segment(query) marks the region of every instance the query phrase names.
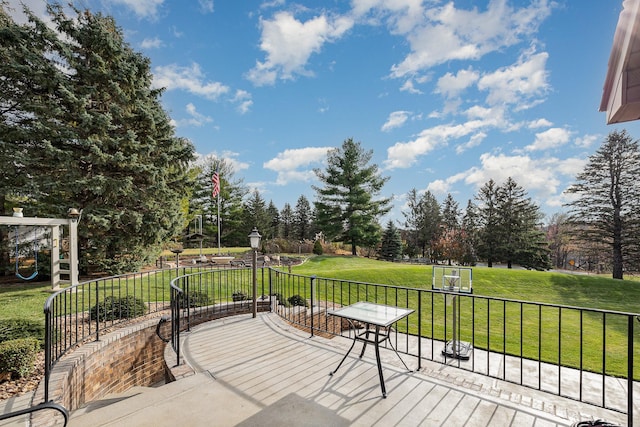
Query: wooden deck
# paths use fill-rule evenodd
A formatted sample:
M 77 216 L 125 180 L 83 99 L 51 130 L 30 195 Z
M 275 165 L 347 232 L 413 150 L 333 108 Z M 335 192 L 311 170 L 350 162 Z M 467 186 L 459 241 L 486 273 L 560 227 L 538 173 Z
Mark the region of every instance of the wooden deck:
M 332 339 L 314 337 L 289 325 L 273 314 L 266 313 L 255 319 L 248 316 L 239 316 L 199 325 L 186 338 L 182 347 L 187 360 L 196 373 L 208 373 L 213 381 L 223 386 L 248 405 L 244 421 L 261 420 L 254 425 L 262 425 L 280 412 L 284 415 L 274 420 L 273 425 L 283 425 L 290 411 L 281 412 L 283 406 L 298 406 L 295 417 L 298 421 L 311 417 L 330 416 L 330 425 L 374 425 L 477 426 L 567 426 L 578 420 L 602 418 L 625 425 L 627 417 L 567 399 L 431 362 L 424 363 L 421 372 L 407 372 L 393 350 L 381 350 L 388 396 L 382 399 L 373 350 L 370 346 L 362 359 L 358 359 L 360 343 L 335 375 L 328 375 L 337 365 L 352 342 L 340 336 Z M 418 366 L 415 357 L 403 355 L 404 362 L 411 368 Z M 318 421 L 317 425 L 329 425 Z

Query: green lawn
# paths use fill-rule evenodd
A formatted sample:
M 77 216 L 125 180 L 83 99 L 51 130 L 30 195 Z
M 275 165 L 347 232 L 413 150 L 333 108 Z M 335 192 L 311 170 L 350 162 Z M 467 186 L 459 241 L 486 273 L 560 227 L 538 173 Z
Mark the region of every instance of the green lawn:
M 584 275 L 499 268 L 473 267 L 473 294 L 485 296 L 562 305 L 640 313 L 640 282 L 633 280 L 617 280 L 595 275 Z M 304 264 L 293 269 L 296 274 L 391 285 L 427 289 L 431 289 L 432 265 L 411 265 L 379 261 L 365 258 L 320 256 L 311 258 Z
M 471 298 L 460 297 L 461 340 L 473 341 L 476 347 L 518 356 L 576 367 L 582 366 L 588 370 L 622 376 L 626 375 L 627 361 L 627 316 L 607 315 L 607 333 L 603 336 L 602 317 L 600 313 L 584 312 L 581 317 L 577 310 L 493 300 L 491 298 L 526 301 L 565 306 L 635 313 L 640 313 L 640 283 L 634 280 L 615 280 L 600 276 L 495 268 L 473 267 L 473 295 L 490 298 L 476 298 L 472 305 Z M 294 270 L 295 274 L 416 288 L 431 289 L 432 266 L 406 265 L 359 258 L 316 257 Z M 444 326 L 444 298 L 439 295 L 423 294 L 422 332 L 440 340 L 445 339 Z M 368 300 L 383 303 L 397 299 L 397 294 L 369 288 Z M 352 287 L 337 297 L 347 301 L 364 298 L 366 287 Z M 417 309 L 417 293 L 400 292 L 399 301 Z M 409 326 L 409 333 L 417 333 L 417 316 L 415 312 Z M 635 356 L 635 372 L 640 378 L 640 353 Z M 635 324 L 636 346 L 640 343 L 640 324 Z M 448 307 L 447 320 L 450 329 L 452 322 L 452 309 Z M 606 348 L 606 366 L 602 366 L 603 342 Z M 581 350 L 580 331 L 583 331 Z M 333 294 L 326 299 L 337 298 Z
M 2 308 L 0 311 L 0 319 L 25 319 L 42 322 L 44 325 L 44 314 L 43 309 L 46 299 L 52 294 L 51 289 L 51 284 L 48 282 L 28 282 L 30 283 L 0 284 L 0 305 Z
M 640 282 L 633 280 L 615 280 L 605 277 L 495 268 L 473 267 L 473 293 L 477 295 L 581 307 L 640 313 Z M 431 285 L 432 266 L 412 265 L 385 262 L 364 258 L 320 256 L 310 258 L 303 264 L 293 268 L 293 273 L 308 276 L 315 275 L 319 277 L 342 279 L 363 282 L 429 289 Z M 0 284 L 0 319 L 17 318 L 42 319 L 44 302 L 52 293 L 48 282 L 25 282 L 14 284 Z M 157 285 L 164 286 L 164 281 Z
M 625 374 L 627 327 L 623 318 L 607 318 L 607 335 L 603 337 L 600 314 L 587 313 L 581 318 L 576 311 L 530 305 L 509 304 L 478 298 L 472 307 L 470 299 L 461 298 L 461 325 L 475 325 L 475 333 L 468 328 L 460 333 L 463 340 L 474 340 L 477 347 L 520 356 L 521 337 L 527 343 L 522 350 L 523 356 L 535 359 L 540 355 L 543 360 L 558 362 L 558 346 L 562 344 L 562 365 L 579 366 L 581 355 L 586 369 L 597 371 L 602 370 L 602 343 L 606 338 L 607 360 L 605 371 L 617 375 Z M 474 267 L 473 272 L 473 295 L 569 306 L 640 313 L 640 282 L 633 280 L 614 280 L 606 277 L 496 268 Z M 309 258 L 304 264 L 294 267 L 292 272 L 298 275 L 425 289 L 431 289 L 432 266 L 411 265 L 378 261 L 364 258 L 320 256 Z M 43 305 L 51 293 L 49 283 L 0 284 L 0 319 L 26 319 L 44 322 Z M 160 275 L 150 275 L 141 280 L 121 279 L 115 288 L 129 293 L 135 287 L 137 295 L 148 301 L 165 301 L 169 299 L 168 284 L 176 270 Z M 423 308 L 432 306 L 437 318 L 423 315 L 422 330 L 432 332 L 435 339 L 444 339 L 443 297 L 437 295 L 423 294 Z M 219 294 L 230 293 L 241 286 L 234 275 L 225 276 Z M 396 292 L 410 307 L 417 307 L 417 292 Z M 78 310 L 86 310 L 94 302 L 81 292 L 72 298 L 83 298 Z M 586 332 L 582 354 L 579 350 L 580 337 L 577 332 L 581 329 Z M 368 299 L 384 303 L 387 296 L 380 294 Z M 409 332 L 417 333 L 417 318 L 409 327 Z M 354 292 L 367 292 L 357 286 L 350 290 L 354 299 Z M 640 343 L 640 326 L 636 326 L 637 336 L 636 343 Z M 640 357 L 636 357 L 637 371 L 640 376 Z M 559 331 L 557 323 L 561 310 L 562 326 Z M 504 324 L 502 313 L 507 314 L 508 322 Z M 488 324 L 492 333 L 488 336 L 485 332 Z M 102 283 L 101 288 L 111 287 L 110 283 Z M 507 332 L 505 341 L 502 334 L 505 327 Z M 318 296 L 328 299 L 336 296 Z M 541 343 L 538 347 L 538 338 L 541 334 Z M 451 310 L 447 314 L 450 323 Z

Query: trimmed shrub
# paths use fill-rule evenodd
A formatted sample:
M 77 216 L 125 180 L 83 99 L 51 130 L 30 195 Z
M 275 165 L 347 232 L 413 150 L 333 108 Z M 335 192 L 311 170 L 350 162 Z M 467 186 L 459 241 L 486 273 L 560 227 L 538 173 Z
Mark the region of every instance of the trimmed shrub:
M 42 346 L 43 345 L 45 332 L 43 323 L 36 321 L 25 319 L 4 319 L 0 321 L 0 343 L 20 338 L 36 338 Z
M 244 301 L 248 299 L 247 295 L 240 291 L 237 291 L 232 294 L 232 300 L 235 302 L 240 301 Z
M 313 247 L 313 253 L 316 255 L 322 255 L 324 251 L 323 248 L 322 244 L 320 240 L 316 240 Z
M 27 375 L 33 370 L 37 354 L 40 348 L 40 344 L 37 338 L 20 338 L 0 343 L 0 372 L 10 372 L 13 377 L 23 377 Z
M 200 307 L 209 305 L 210 300 L 208 296 L 205 292 L 194 291 L 190 291 L 188 295 L 182 298 L 180 302 L 180 308 L 185 308 L 190 307 L 188 308 Z
M 130 295 L 122 298 L 109 296 L 97 305 L 90 308 L 90 320 L 96 320 L 103 321 L 123 319 L 133 318 L 139 316 L 144 315 L 146 311 L 146 306 L 143 301 Z
M 307 301 L 299 295 L 294 295 L 288 298 L 288 302 L 293 306 L 300 306 L 307 307 L 308 305 Z

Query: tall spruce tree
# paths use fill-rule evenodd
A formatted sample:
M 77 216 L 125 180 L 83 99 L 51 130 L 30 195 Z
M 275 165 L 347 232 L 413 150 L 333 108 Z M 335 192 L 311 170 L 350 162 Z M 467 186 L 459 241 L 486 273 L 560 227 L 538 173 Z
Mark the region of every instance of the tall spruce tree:
M 38 175 L 38 170 L 48 164 L 39 151 L 46 150 L 48 145 L 47 138 L 54 138 L 65 130 L 65 125 L 58 120 L 60 110 L 57 92 L 64 77 L 54 62 L 47 57 L 57 39 L 55 33 L 25 10 L 30 18 L 30 23 L 20 25 L 13 21 L 5 9 L 4 4 L 0 2 L 0 215 L 8 214 L 13 206 L 29 204 L 33 205 L 39 189 L 34 184 L 34 175 Z M 0 227 L 0 275 L 5 275 L 10 268 L 9 263 L 8 235 L 6 227 Z M 28 208 L 27 215 L 34 216 L 40 214 Z
M 352 255 L 357 255 L 357 245 L 369 245 L 380 232 L 378 221 L 379 217 L 390 210 L 390 198 L 376 198 L 389 178 L 380 176 L 377 164 L 369 164 L 374 151 L 365 151 L 359 143 L 350 138 L 343 142 L 341 147 L 329 151 L 327 157 L 327 167 L 324 172 L 318 169 L 313 170 L 323 185 L 313 187 L 317 195 L 315 204 L 318 216 L 317 220 L 325 235 L 331 240 L 341 240 L 351 245 Z
M 420 231 L 423 220 L 423 214 L 419 196 L 417 190 L 414 188 L 407 193 L 407 202 L 408 210 L 403 210 L 404 221 L 403 226 L 405 227 L 407 235 L 407 252 L 410 257 L 414 257 L 420 253 L 424 256 L 422 249 L 424 246 L 420 238 Z
M 160 104 L 161 89 L 153 89 L 149 60 L 133 50 L 123 39 L 122 32 L 110 17 L 77 10 L 68 17 L 60 5 L 50 5 L 47 10 L 57 33 L 45 33 L 46 25 L 31 15 L 32 24 L 39 32 L 45 46 L 41 51 L 45 60 L 50 61 L 50 84 L 55 88 L 44 92 L 28 94 L 31 104 L 40 106 L 44 118 L 37 121 L 39 132 L 30 134 L 30 145 L 23 145 L 30 154 L 29 199 L 26 204 L 34 214 L 45 216 L 64 216 L 69 206 L 84 209 L 79 229 L 81 269 L 85 270 L 90 267 L 111 273 L 136 270 L 155 256 L 162 242 L 178 234 L 184 225 L 185 189 L 189 188 L 188 165 L 193 155 L 193 147 L 187 140 L 176 137 L 168 116 Z
M 526 267 L 538 269 L 549 269 L 550 265 L 548 245 L 541 227 L 542 215 L 537 205 L 535 205 L 527 195 L 525 190 L 509 177 L 505 183 L 497 188 L 497 204 L 498 226 L 495 232 L 498 237 L 498 255 L 501 260 L 506 260 L 508 268 L 512 268 L 513 263 L 517 263 Z
M 387 225 L 384 231 L 382 238 L 380 253 L 381 257 L 386 260 L 392 261 L 400 259 L 402 256 L 402 241 L 400 233 L 393 222 L 394 221 L 388 221 Z
M 289 239 L 292 237 L 293 231 L 294 216 L 293 211 L 289 203 L 285 203 L 284 207 L 280 212 L 280 227 L 279 236 L 285 239 Z
M 499 255 L 499 244 L 500 238 L 498 234 L 499 223 L 498 200 L 498 186 L 492 178 L 478 191 L 480 192 L 476 195 L 477 205 L 477 210 L 479 222 L 478 243 L 477 249 L 478 256 L 486 260 L 488 267 L 493 267 L 493 262 L 498 260 Z
M 303 194 L 298 198 L 293 214 L 293 238 L 294 238 L 300 241 L 311 238 L 312 236 L 311 224 L 313 215 L 312 214 L 311 206 L 307 198 Z
M 459 204 L 454 200 L 452 195 L 449 192 L 442 205 L 442 224 L 444 225 L 445 229 L 449 231 L 456 230 L 460 228 L 460 215 Z
M 267 239 L 272 239 L 278 237 L 278 233 L 280 226 L 280 213 L 272 200 L 268 204 L 266 212 L 269 220 L 269 226 L 265 233 Z
M 246 231 L 245 236 L 245 242 L 247 236 L 255 226 L 261 234 L 267 239 L 270 228 L 270 223 L 271 221 L 268 214 L 266 202 L 258 190 L 255 188 L 244 203 L 244 227 Z
M 476 265 L 478 258 L 477 250 L 478 246 L 480 227 L 480 221 L 477 207 L 472 200 L 468 200 L 466 208 L 462 218 L 462 225 L 461 236 L 463 244 L 463 250 L 462 263 L 466 265 Z
M 420 195 L 415 188 L 410 190 L 407 196 L 407 203 L 408 209 L 402 212 L 405 219 L 404 226 L 408 231 L 408 251 L 410 256 L 421 254 L 422 257 L 427 257 L 432 261 L 432 245 L 437 240 L 440 224 L 442 219 L 441 215 L 440 206 L 434 195 L 429 190 Z
M 452 260 L 456 260 L 461 261 L 464 255 L 464 245 L 463 238 L 460 227 L 460 212 L 458 203 L 454 200 L 452 195 L 449 192 L 442 205 L 442 219 L 438 241 L 438 251 L 441 258 L 447 260 L 449 266 L 452 264 Z
M 570 207 L 569 220 L 574 224 L 577 235 L 581 240 L 591 245 L 605 242 L 610 248 L 610 261 L 613 279 L 623 279 L 624 267 L 638 268 L 638 233 L 640 229 L 640 185 L 638 181 L 640 174 L 640 153 L 638 141 L 634 141 L 627 132 L 624 130 L 611 132 L 597 151 L 589 159 L 583 171 L 576 176 L 576 182 L 567 190 L 567 194 L 574 194 L 577 198 L 566 206 Z

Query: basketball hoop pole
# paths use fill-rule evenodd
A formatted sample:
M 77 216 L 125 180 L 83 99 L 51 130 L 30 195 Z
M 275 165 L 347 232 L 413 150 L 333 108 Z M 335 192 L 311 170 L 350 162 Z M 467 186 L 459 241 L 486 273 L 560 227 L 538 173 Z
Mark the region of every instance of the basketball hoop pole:
M 453 333 L 452 340 L 446 342 L 446 326 L 447 318 L 445 310 L 445 336 L 444 349 L 441 351 L 445 358 L 450 357 L 458 359 L 468 360 L 471 356 L 473 346 L 468 342 L 464 342 L 460 341 L 459 325 L 460 323 L 460 293 L 472 293 L 472 269 L 464 267 L 434 266 L 432 278 L 432 289 L 440 291 L 444 291 L 445 304 L 449 305 L 446 301 L 450 296 L 453 307 L 452 319 Z
M 453 353 L 453 357 L 457 359 L 459 354 L 458 334 L 457 328 L 458 310 L 457 304 L 458 302 L 458 297 L 455 293 L 453 296 Z

